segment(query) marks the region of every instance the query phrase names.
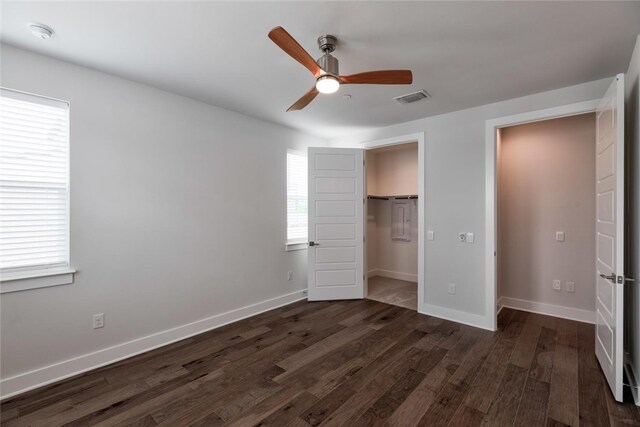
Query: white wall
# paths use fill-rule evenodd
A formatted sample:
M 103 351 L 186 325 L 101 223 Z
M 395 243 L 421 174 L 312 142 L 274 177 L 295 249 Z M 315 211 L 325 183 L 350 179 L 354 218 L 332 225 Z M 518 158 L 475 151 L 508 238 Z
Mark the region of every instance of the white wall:
M 530 302 L 547 304 L 587 311 L 595 318 L 595 217 L 595 148 L 595 113 L 591 113 L 501 128 L 498 169 L 498 227 L 498 297 L 513 298 Z M 555 238 L 556 230 L 565 232 L 565 242 L 557 242 Z M 554 290 L 552 284 L 554 279 L 561 280 L 562 290 Z M 567 282 L 575 282 L 575 292 L 571 293 L 566 290 Z M 565 315 L 570 316 L 571 310 L 567 310 Z
M 78 269 L 74 284 L 1 295 L 1 347 L 3 390 L 5 395 L 38 380 L 47 381 L 47 371 L 10 382 L 3 380 L 37 369 L 252 304 L 289 294 L 283 301 L 301 297 L 306 285 L 306 251 L 285 252 L 285 196 L 286 150 L 326 145 L 325 141 L 282 127 L 129 81 L 4 45 L 1 58 L 2 86 L 71 101 L 71 265 Z M 92 330 L 92 314 L 105 313 L 106 328 Z M 82 364 L 77 361 L 55 371 L 59 374 Z M 288 270 L 293 271 L 293 281 L 286 280 Z
M 491 313 L 485 316 L 485 134 L 485 122 L 490 119 L 582 101 L 600 98 L 604 93 L 611 79 L 597 81 L 418 120 L 332 140 L 332 146 L 361 146 L 365 142 L 421 132 L 426 132 L 426 198 L 420 201 L 419 209 L 426 209 L 426 229 L 435 231 L 435 241 L 427 241 L 425 253 L 426 279 L 425 302 L 432 306 L 429 311 L 455 320 L 486 326 L 483 322 Z M 462 231 L 475 233 L 475 244 L 465 244 L 457 242 L 457 234 Z M 447 283 L 457 284 L 456 295 L 447 293 Z M 436 94 L 433 99 L 423 102 L 434 102 L 438 99 Z M 398 108 L 411 108 L 411 106 L 398 106 Z
M 636 386 L 640 381 L 640 36 L 639 36 L 625 77 L 626 97 L 625 103 L 626 165 L 627 179 L 625 183 L 627 187 L 627 197 L 626 216 L 627 236 L 625 274 L 637 281 L 626 288 L 625 303 L 627 315 L 627 342 L 625 347 L 635 372 L 636 380 Z M 640 399 L 635 402 L 640 406 Z

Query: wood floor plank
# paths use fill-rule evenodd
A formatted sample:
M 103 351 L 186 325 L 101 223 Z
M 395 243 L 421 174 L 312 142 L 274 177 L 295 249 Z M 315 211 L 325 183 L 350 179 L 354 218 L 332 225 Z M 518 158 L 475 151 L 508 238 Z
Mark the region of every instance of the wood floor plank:
M 378 425 L 382 425 L 387 420 L 406 398 L 424 378 L 425 374 L 410 368 L 396 383 L 392 385 L 390 389 L 377 400 L 355 421 L 353 425 L 367 425 L 371 426 Z
M 298 369 L 311 362 L 322 357 L 328 353 L 345 344 L 358 339 L 364 335 L 373 331 L 365 325 L 358 325 L 350 328 L 345 328 L 291 356 L 279 362 L 278 366 L 282 367 L 288 373 L 293 372 Z
M 451 422 L 459 407 L 462 403 L 465 396 L 464 389 L 461 387 L 451 383 L 447 383 L 436 397 L 436 401 L 432 404 L 420 420 L 418 425 L 431 426 L 446 426 Z
M 615 403 L 594 354 L 594 326 L 506 308 L 498 315 L 498 331 L 489 332 L 372 300 L 327 302 L 297 302 L 12 398 L 0 403 L 1 426 L 166 426 L 267 425 L 302 427 L 324 425 L 453 426 L 510 426 L 514 425 L 583 426 L 640 425 L 640 411 L 631 403 Z
M 391 360 L 382 367 L 375 371 L 375 375 L 370 376 L 367 374 L 360 376 L 357 375 L 345 383 L 346 386 L 352 388 L 355 392 L 348 400 L 325 419 L 322 425 L 333 426 L 338 426 L 346 424 L 356 419 L 370 406 L 379 398 L 410 368 L 415 364 L 415 357 L 421 353 L 421 350 L 409 346 L 399 353 Z
M 542 327 L 537 323 L 530 320 L 527 316 L 527 320 L 523 326 L 511 356 L 510 363 L 528 370 L 530 367 L 534 357 Z
M 601 426 L 605 427 L 610 425 L 609 415 L 606 403 L 605 384 L 605 380 L 595 355 L 595 333 L 594 326 L 582 323 L 578 323 L 577 328 L 578 350 L 578 375 L 579 397 L 579 413 L 580 425 L 595 426 Z
M 550 383 L 540 381 L 530 376 L 526 382 L 516 417 L 515 425 L 524 425 L 532 427 L 540 426 L 544 427 L 547 421 L 547 417 Z
M 312 426 L 319 426 L 326 418 L 356 393 L 353 390 L 347 387 L 339 387 L 320 399 L 313 405 L 305 410 L 299 417 Z
M 264 427 L 269 426 L 278 427 L 287 425 L 296 419 L 305 412 L 306 409 L 311 406 L 317 401 L 316 397 L 306 392 L 303 392 L 290 400 L 268 416 L 259 421 L 255 426 Z
M 511 341 L 516 341 L 519 337 L 529 315 L 529 313 L 523 311 L 515 310 L 514 311 L 513 315 L 509 318 L 509 322 L 505 325 L 504 329 L 501 334 L 501 339 Z
M 448 425 L 451 427 L 477 427 L 481 426 L 484 419 L 485 413 L 474 408 L 462 404 L 456 412 Z
M 472 384 L 465 400 L 465 404 L 470 407 L 477 409 L 484 413 L 488 411 L 498 390 L 501 380 L 507 367 L 505 361 L 510 359 L 515 343 L 509 340 L 498 339 L 498 341 L 492 349 L 485 362 L 480 368 Z
M 531 365 L 529 374 L 531 377 L 543 382 L 550 383 L 553 367 L 556 344 L 556 331 L 542 326 L 537 344 Z
M 486 416 L 483 421 L 483 426 L 508 426 L 513 425 L 518 409 L 528 374 L 527 370 L 515 365 L 509 364 L 505 371 L 496 396 Z
M 559 422 L 576 427 L 579 423 L 578 368 L 577 341 L 577 323 L 564 319 L 558 323 L 557 338 L 557 343 L 554 358 L 550 392 L 548 417 L 556 422 Z

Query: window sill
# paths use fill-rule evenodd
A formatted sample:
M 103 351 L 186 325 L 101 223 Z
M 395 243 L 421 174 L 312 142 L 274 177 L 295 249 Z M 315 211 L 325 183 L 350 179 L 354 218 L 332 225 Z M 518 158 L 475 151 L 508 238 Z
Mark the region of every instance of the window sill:
M 306 242 L 299 242 L 297 243 L 287 243 L 285 247 L 285 251 L 287 252 L 301 250 L 307 249 L 308 245 Z
M 73 283 L 76 270 L 68 268 L 61 268 L 37 270 L 28 271 L 5 274 L 0 277 L 0 294 L 23 291 L 33 289 L 71 284 Z

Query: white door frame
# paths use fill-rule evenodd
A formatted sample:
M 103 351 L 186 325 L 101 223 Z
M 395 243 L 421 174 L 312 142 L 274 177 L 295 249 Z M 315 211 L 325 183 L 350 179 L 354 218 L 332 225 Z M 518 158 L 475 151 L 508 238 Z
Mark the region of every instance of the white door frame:
M 417 132 L 419 133 L 408 134 L 390 138 L 365 142 L 362 145 L 365 150 L 409 143 L 418 142 L 418 245 L 418 300 L 417 311 L 426 315 L 425 298 L 425 248 L 426 224 L 425 220 L 426 194 L 425 190 L 426 180 L 425 167 L 426 161 L 425 138 L 425 132 Z M 367 215 L 365 214 L 363 229 L 366 237 L 366 228 Z M 365 283 L 365 297 L 368 291 L 368 274 Z M 366 184 L 366 164 L 365 166 L 365 186 Z M 367 263 L 366 254 L 365 256 L 365 268 Z
M 528 123 L 595 112 L 600 100 L 597 99 L 560 106 L 497 118 L 486 121 L 485 130 L 485 232 L 486 239 L 485 254 L 485 287 L 486 295 L 485 320 L 492 330 L 497 330 L 497 284 L 496 271 L 497 265 L 496 252 L 497 228 L 496 161 L 497 131 L 501 128 Z

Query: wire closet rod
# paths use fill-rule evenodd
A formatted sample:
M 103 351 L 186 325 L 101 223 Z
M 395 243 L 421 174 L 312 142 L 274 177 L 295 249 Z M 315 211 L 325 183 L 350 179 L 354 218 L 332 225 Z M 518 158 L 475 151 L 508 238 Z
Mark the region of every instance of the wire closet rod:
M 367 196 L 368 199 L 379 200 L 400 199 L 418 199 L 418 195 L 411 195 L 391 196 L 373 196 L 369 195 L 371 196 Z

